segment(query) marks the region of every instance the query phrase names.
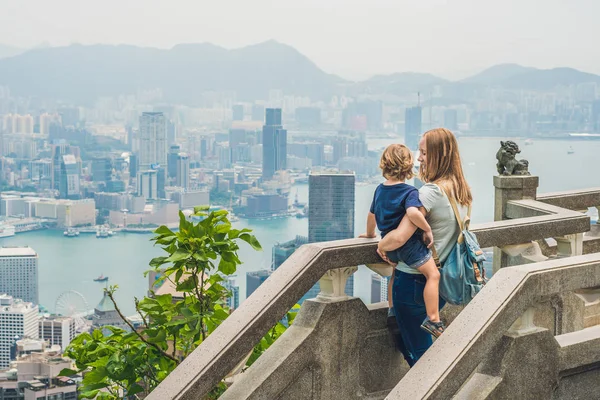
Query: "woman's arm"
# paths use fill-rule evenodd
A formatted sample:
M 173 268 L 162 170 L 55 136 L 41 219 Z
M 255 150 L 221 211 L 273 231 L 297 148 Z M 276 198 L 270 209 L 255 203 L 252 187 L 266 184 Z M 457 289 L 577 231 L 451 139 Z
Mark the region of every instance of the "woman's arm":
M 406 215 L 402 220 L 398 227 L 394 230 L 385 235 L 385 236 L 378 244 L 378 249 L 385 252 L 389 251 L 394 250 L 404 245 L 409 238 L 416 232 L 417 228 L 410 220 Z

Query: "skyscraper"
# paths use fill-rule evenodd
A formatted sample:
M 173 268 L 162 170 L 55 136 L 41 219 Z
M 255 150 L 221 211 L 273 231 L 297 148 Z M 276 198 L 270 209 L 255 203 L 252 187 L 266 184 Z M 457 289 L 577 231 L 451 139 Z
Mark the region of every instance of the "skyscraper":
M 246 272 L 246 298 L 248 298 L 263 282 L 267 280 L 272 273 L 272 271 L 266 270 L 257 270 L 259 271 Z
M 31 247 L 0 247 L 0 293 L 5 293 L 19 299 L 37 304 L 39 303 L 38 280 L 38 255 Z
M 185 153 L 179 153 L 177 157 L 176 164 L 176 186 L 181 187 L 185 189 L 189 189 L 190 185 L 190 171 L 189 173 L 190 165 L 190 161 L 188 155 Z
M 262 141 L 263 145 L 263 167 L 262 176 L 264 180 L 268 180 L 272 178 L 276 171 L 282 170 L 286 169 L 287 149 L 287 131 L 282 126 L 281 108 L 270 108 L 266 110 L 266 120 L 263 129 Z
M 38 315 L 39 311 L 38 306 L 30 302 L 25 302 L 10 295 L 4 294 L 0 292 L 0 328 L 0 370 L 7 369 L 10 365 L 12 348 L 16 339 L 20 339 L 25 337 L 35 339 L 39 338 Z
M 70 154 L 62 155 L 60 167 L 59 192 L 59 198 L 77 200 L 81 198 L 80 185 L 80 175 L 79 166 L 74 155 Z
M 309 179 L 309 243 L 346 239 L 354 237 L 355 184 L 355 175 L 351 172 L 322 172 L 311 172 Z
M 111 180 L 112 174 L 112 162 L 111 158 L 107 157 L 99 157 L 92 160 L 92 180 L 95 182 L 107 182 Z
M 140 118 L 140 129 L 139 136 L 140 140 L 139 161 L 139 166 L 140 170 L 145 170 L 156 169 L 156 165 L 166 167 L 167 163 L 167 139 L 166 120 L 162 112 L 144 112 Z
M 176 178 L 177 174 L 177 162 L 178 156 L 180 152 L 180 145 L 170 145 L 169 152 L 167 158 L 167 169 L 168 179 L 172 179 Z
M 320 242 L 354 238 L 355 187 L 355 175 L 351 172 L 327 172 L 321 173 L 311 172 L 309 179 L 309 243 Z M 346 282 L 345 293 L 352 296 L 354 291 L 353 275 Z M 303 299 L 313 297 L 318 292 L 315 285 Z
M 405 112 L 405 143 L 408 148 L 413 151 L 418 150 L 418 146 L 420 138 L 422 134 L 422 109 L 420 105 L 408 108 L 407 108 Z
M 158 183 L 157 172 L 159 171 L 153 170 L 148 170 L 146 171 L 139 171 L 137 178 L 137 192 L 138 196 L 142 196 L 148 199 L 158 199 Z

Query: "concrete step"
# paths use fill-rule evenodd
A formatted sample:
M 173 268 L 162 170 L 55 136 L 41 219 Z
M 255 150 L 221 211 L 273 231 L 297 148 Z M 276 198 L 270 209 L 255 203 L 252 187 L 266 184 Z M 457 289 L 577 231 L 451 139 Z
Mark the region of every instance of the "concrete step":
M 595 316 L 600 316 L 600 289 L 582 289 L 584 290 L 577 291 L 577 295 L 583 300 L 584 304 L 584 318 L 587 318 Z
M 462 387 L 456 395 L 451 399 L 456 400 L 482 400 L 487 399 L 494 390 L 501 382 L 503 378 L 480 373 L 475 373 Z
M 600 314 L 596 314 L 598 315 L 588 316 L 590 317 L 584 317 L 584 328 L 587 328 L 595 326 L 600 325 Z

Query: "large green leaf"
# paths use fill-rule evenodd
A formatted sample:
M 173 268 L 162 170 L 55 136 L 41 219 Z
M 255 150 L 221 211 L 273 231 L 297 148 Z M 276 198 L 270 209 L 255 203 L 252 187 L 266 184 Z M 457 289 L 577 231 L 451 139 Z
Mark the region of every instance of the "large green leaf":
M 240 239 L 251 245 L 252 248 L 259 251 L 263 249 L 262 248 L 260 244 L 254 235 L 249 235 L 251 234 L 244 233 L 239 236 Z
M 167 227 L 163 225 L 162 225 L 153 232 L 160 235 L 170 236 L 174 236 L 176 234 Z
M 186 259 L 190 257 L 192 253 L 188 250 L 183 248 L 178 248 L 172 255 L 168 257 L 165 261 L 170 262 L 174 262 Z

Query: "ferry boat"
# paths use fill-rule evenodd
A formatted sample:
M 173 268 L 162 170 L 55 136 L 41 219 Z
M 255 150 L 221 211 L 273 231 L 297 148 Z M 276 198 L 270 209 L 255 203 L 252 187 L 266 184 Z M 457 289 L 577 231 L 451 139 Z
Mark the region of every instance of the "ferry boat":
M 78 237 L 80 233 L 79 231 L 73 228 L 70 227 L 63 233 L 65 237 Z
M 104 282 L 108 281 L 109 278 L 104 276 L 101 274 L 100 276 L 92 280 L 95 282 Z
M 10 237 L 15 236 L 15 227 L 11 225 L 4 224 L 0 224 L 0 238 L 5 237 Z
M 101 227 L 97 230 L 96 235 L 96 237 L 99 238 L 107 238 L 111 236 L 113 236 L 114 232 L 112 231 L 107 227 Z
M 526 139 L 524 142 L 525 145 L 533 145 L 534 143 L 532 139 Z

